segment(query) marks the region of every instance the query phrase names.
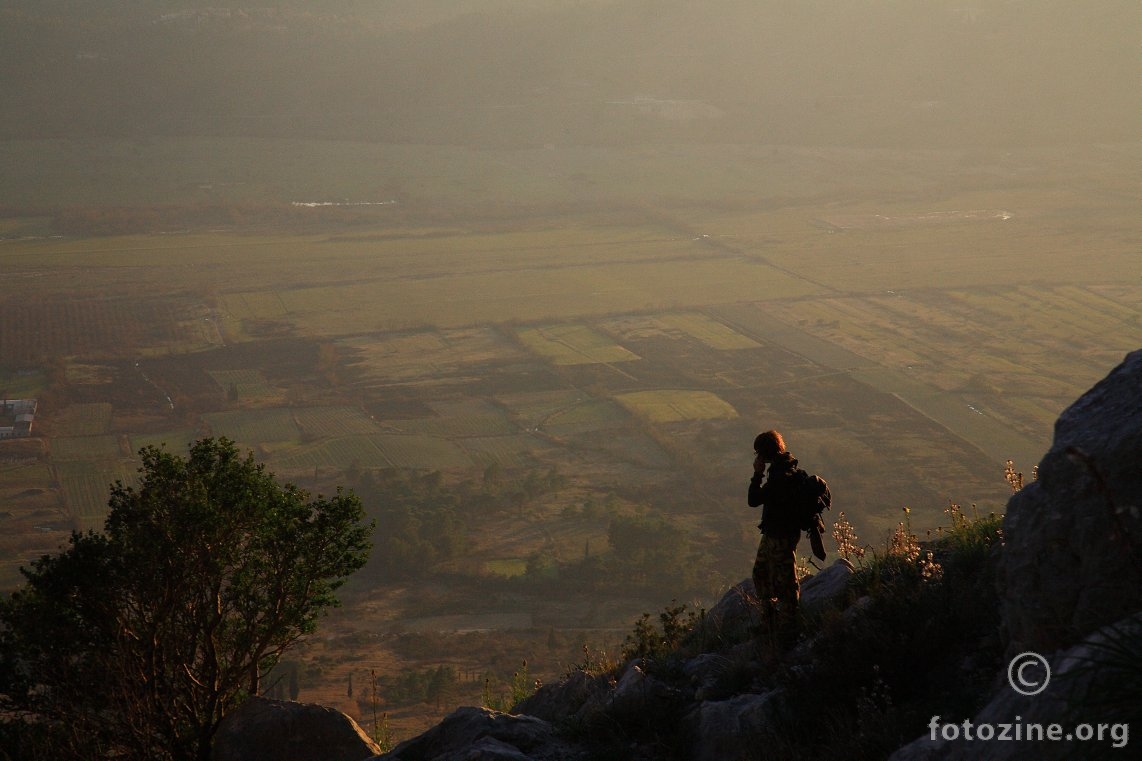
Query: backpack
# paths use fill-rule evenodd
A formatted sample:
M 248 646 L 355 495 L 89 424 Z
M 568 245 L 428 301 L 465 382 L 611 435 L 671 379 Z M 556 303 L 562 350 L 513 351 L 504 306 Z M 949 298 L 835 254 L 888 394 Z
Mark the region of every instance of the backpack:
M 807 532 L 815 556 L 822 561 L 826 556 L 821 539 L 825 526 L 821 513 L 831 505 L 831 494 L 827 483 L 821 476 L 810 474 L 799 467 L 796 472 L 797 486 L 796 513 L 799 530 Z

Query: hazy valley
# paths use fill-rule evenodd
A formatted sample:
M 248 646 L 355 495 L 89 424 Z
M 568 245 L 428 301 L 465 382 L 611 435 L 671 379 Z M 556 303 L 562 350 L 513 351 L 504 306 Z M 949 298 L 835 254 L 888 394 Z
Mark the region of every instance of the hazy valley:
M 1109 34 L 1124 5 L 1110 2 L 1062 61 L 1072 79 L 1035 92 L 1030 59 L 1013 55 L 998 72 L 984 64 L 1018 28 L 1009 3 L 899 15 L 878 2 L 866 23 L 895 18 L 896 63 L 833 46 L 861 17 L 809 3 L 782 33 L 777 4 L 724 3 L 723 14 L 700 22 L 679 3 L 652 15 L 644 3 L 550 3 L 522 15 L 515 3 L 391 4 L 390 16 L 364 2 L 238 14 L 171 2 L 161 23 L 133 4 L 69 18 L 67 3 L 7 7 L 4 82 L 18 84 L 0 114 L 0 397 L 39 400 L 33 437 L 0 441 L 0 557 L 5 588 L 18 584 L 18 566 L 65 543 L 68 531 L 100 528 L 110 482 L 133 479 L 140 446 L 226 435 L 283 477 L 316 492 L 354 488 L 378 524 L 373 560 L 351 583 L 344 606 L 297 655 L 300 695 L 371 723 L 373 671 L 397 736 L 409 736 L 455 705 L 510 694 L 512 675 L 526 658 L 530 677 L 553 681 L 591 652 L 616 653 L 636 617 L 678 599 L 703 605 L 747 575 L 756 544 L 756 517 L 743 501 L 755 432 L 778 427 L 804 465 L 829 479 L 835 501 L 866 543 L 879 548 L 904 514 L 920 534 L 945 524 L 948 502 L 999 513 L 1011 491 L 1002 476 L 1007 458 L 1030 477 L 1060 410 L 1142 342 L 1135 96 L 1106 51 L 1082 44 Z M 425 704 L 411 678 L 444 665 L 461 680 Z M 787 77 L 761 76 L 760 63 L 787 59 L 795 39 L 813 39 Z M 952 83 L 957 54 L 987 91 Z M 1053 26 L 1070 11 L 1049 4 L 1028 22 Z M 885 71 L 893 75 L 883 91 L 868 84 Z M 919 29 L 943 43 L 925 51 Z M 152 30 L 128 43 L 123 28 Z

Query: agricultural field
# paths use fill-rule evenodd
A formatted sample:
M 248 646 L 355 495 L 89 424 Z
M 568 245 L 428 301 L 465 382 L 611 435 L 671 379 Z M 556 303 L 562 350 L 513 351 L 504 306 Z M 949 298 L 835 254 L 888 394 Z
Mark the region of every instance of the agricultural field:
M 818 300 L 810 310 L 805 303 L 793 303 L 772 318 L 796 322 L 803 330 L 862 357 L 877 369 L 864 379 L 913 399 L 926 396 L 939 404 L 968 409 L 1029 441 L 1042 441 L 1049 435 L 1056 416 L 1080 388 L 1089 387 L 1106 373 L 1100 368 L 1114 365 L 1129 346 L 1142 346 L 1142 320 L 1133 305 L 1142 297 L 1142 286 L 1130 291 L 1120 290 L 1114 300 L 1079 285 L 1044 286 L 1020 285 L 982 289 L 945 289 Z
M 347 467 L 382 468 L 393 467 L 392 462 L 385 454 L 375 435 L 356 434 L 285 449 L 276 455 L 272 461 L 274 470 L 284 475 L 312 472 L 317 469 L 324 468 L 342 469 Z
M 545 456 L 546 450 L 531 436 L 523 434 L 494 436 L 479 436 L 467 437 L 460 443 L 465 452 L 475 465 L 496 465 L 502 468 L 524 468 Z
M 245 447 L 261 447 L 267 449 L 274 449 L 300 442 L 301 433 L 291 411 L 286 408 L 260 409 L 230 411 L 205 414 L 203 419 L 211 435 L 218 437 L 225 437 Z
M 25 368 L 17 370 L 10 370 L 0 362 L 0 396 L 11 399 L 26 398 L 33 398 L 42 392 L 45 385 L 45 374 L 42 370 Z
M 535 427 L 556 435 L 568 435 L 590 431 L 597 431 L 623 427 L 629 415 L 613 401 L 606 399 L 588 399 L 559 410 L 539 421 Z
M 518 331 L 519 340 L 528 348 L 557 365 L 595 364 L 631 361 L 641 359 L 625 348 L 612 342 L 605 337 L 585 326 L 579 325 L 552 325 Z
M 340 284 L 227 293 L 220 296 L 220 309 L 225 319 L 279 324 L 304 335 L 331 336 L 342 334 L 351 325 L 354 332 L 377 332 L 422 325 L 454 328 L 483 323 L 554 320 L 575 313 L 602 315 L 620 311 L 662 309 L 676 304 L 695 305 L 742 300 L 762 294 L 777 298 L 805 296 L 817 289 L 760 263 L 737 257 L 708 258 L 702 251 L 692 251 L 685 259 L 605 264 L 565 264 L 536 270 L 528 266 L 506 270 L 489 261 L 486 271 L 454 274 L 443 281 L 381 271 L 366 279 Z M 554 246 L 560 234 L 553 233 Z
M 616 400 L 636 414 L 654 423 L 680 422 L 684 421 L 730 419 L 738 417 L 735 409 L 713 393 L 706 391 L 672 390 L 651 390 L 618 394 Z
M 42 450 L 42 442 L 29 439 L 0 441 L 0 525 L 4 529 L 0 534 L 0 584 L 9 589 L 20 583 L 18 567 L 47 552 L 65 540 L 70 526 L 54 487 L 53 475 Z
M 119 480 L 128 486 L 135 482 L 135 470 L 108 457 L 100 461 L 91 460 L 59 461 L 53 464 L 54 479 L 58 484 L 76 529 L 81 531 L 102 529 L 108 506 L 109 486 Z
M 297 408 L 293 410 L 294 419 L 304 438 L 309 440 L 331 438 L 357 434 L 368 434 L 377 432 L 377 425 L 362 409 L 350 407 L 313 407 L 311 408 Z
M 116 459 L 125 454 L 122 450 L 120 436 L 113 434 L 101 435 L 65 436 L 53 438 L 51 444 L 52 462 L 96 462 Z
M 662 316 L 662 321 L 667 328 L 679 330 L 692 337 L 697 339 L 711 348 L 717 350 L 758 348 L 760 344 L 702 313 L 675 313 Z
M 335 343 L 347 366 L 345 373 L 355 384 L 382 387 L 401 384 L 430 385 L 471 372 L 473 366 L 489 362 L 507 362 L 524 359 L 524 353 L 499 331 L 490 327 L 482 327 L 436 330 L 421 327 L 421 329 L 339 338 Z
M 57 444 L 65 437 L 79 437 L 94 436 L 108 433 L 111 429 L 113 406 L 107 402 L 94 402 L 96 403 L 69 405 L 59 412 L 53 419 L 53 432 L 57 438 L 53 439 L 53 444 Z
M 237 370 L 220 370 L 208 371 L 211 378 L 223 389 L 232 394 L 235 399 L 248 403 L 262 403 L 276 401 L 280 401 L 279 396 L 276 391 L 267 381 L 261 372 L 256 369 L 241 369 Z
M 173 430 L 147 434 L 135 434 L 130 436 L 130 443 L 132 455 L 136 453 L 141 449 L 151 446 L 181 455 L 185 453 L 191 444 L 200 437 L 198 431 L 188 428 L 178 430 Z

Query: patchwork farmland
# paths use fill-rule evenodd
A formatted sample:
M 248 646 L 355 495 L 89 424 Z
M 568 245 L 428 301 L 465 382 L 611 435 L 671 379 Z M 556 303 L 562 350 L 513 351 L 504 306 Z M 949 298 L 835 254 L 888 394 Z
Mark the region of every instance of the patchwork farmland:
M 100 527 L 111 482 L 133 483 L 140 447 L 161 445 L 178 452 L 203 435 L 231 437 L 282 478 L 323 494 L 344 484 L 368 494 L 381 542 L 417 523 L 453 533 L 421 576 L 396 582 L 374 567 L 349 587 L 350 604 L 327 624 L 332 634 L 300 655 L 313 667 L 304 694 L 361 715 L 339 680 L 367 664 L 435 665 L 457 644 L 438 633 L 437 649 L 398 653 L 399 633 L 412 624 L 466 630 L 527 619 L 527 631 L 489 634 L 468 655 L 447 661 L 470 671 L 512 669 L 491 657 L 495 636 L 530 648 L 551 638 L 568 646 L 533 660 L 538 675 L 557 675 L 588 638 L 613 648 L 632 620 L 678 593 L 648 583 L 635 590 L 598 592 L 587 574 L 559 577 L 559 568 L 586 569 L 609 553 L 608 525 L 618 517 L 681 532 L 688 544 L 678 567 L 695 570 L 686 593 L 705 601 L 749 572 L 757 517 L 743 504 L 753 437 L 761 427 L 782 429 L 802 463 L 828 477 L 838 504 L 871 548 L 883 542 L 908 506 L 915 530 L 940 527 L 949 501 L 1000 511 L 1009 491 L 1001 476 L 1006 458 L 1028 473 L 1049 444 L 1052 422 L 1064 406 L 1142 341 L 1142 302 L 1134 236 L 1122 233 L 1128 203 L 1114 182 L 1098 204 L 1074 190 L 1044 191 L 1041 177 L 982 194 L 947 183 L 929 198 L 884 193 L 854 202 L 836 194 L 756 203 L 626 203 L 603 209 L 553 203 L 522 218 L 459 212 L 445 223 L 422 209 L 388 222 L 389 207 L 364 211 L 354 224 L 282 235 L 257 228 L 104 238 L 0 241 L 0 262 L 9 274 L 0 291 L 0 387 L 40 401 L 35 440 L 0 443 L 0 495 L 6 516 L 0 582 L 16 585 L 16 566 L 65 542 L 68 530 Z M 1079 213 L 1096 257 L 1070 233 L 1047 235 L 1047 220 L 1064 227 Z M 414 519 L 392 512 L 420 491 L 434 496 Z M 1010 217 L 951 215 L 957 208 L 1010 210 Z M 425 718 L 411 709 L 393 718 L 404 732 Z M 892 225 L 855 224 L 878 213 Z

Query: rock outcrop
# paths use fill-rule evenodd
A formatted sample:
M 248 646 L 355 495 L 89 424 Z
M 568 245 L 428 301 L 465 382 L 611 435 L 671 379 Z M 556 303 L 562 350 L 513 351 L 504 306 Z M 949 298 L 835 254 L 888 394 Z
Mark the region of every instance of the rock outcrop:
M 388 761 L 521 761 L 578 761 L 585 756 L 560 738 L 551 723 L 533 716 L 508 714 L 484 708 L 461 707 L 449 714 L 442 722 L 421 735 L 397 745 L 391 752 L 380 757 Z
M 339 711 L 318 705 L 268 699 L 255 697 L 224 717 L 216 734 L 213 747 L 212 761 L 357 761 L 374 756 L 381 750 L 350 717 Z
M 1048 653 L 1075 643 L 1087 634 L 1142 609 L 1142 350 L 1129 354 L 1123 363 L 1064 411 L 1056 423 L 1053 444 L 1038 466 L 1038 478 L 1009 499 L 1004 524 L 1005 542 L 999 580 L 1003 620 L 1011 656 L 1026 650 Z
M 691 739 L 689 757 L 695 761 L 716 761 L 752 757 L 745 754 L 749 749 L 742 739 L 764 736 L 767 730 L 779 715 L 782 690 L 770 690 L 759 693 L 743 693 L 724 700 L 704 700 L 697 704 L 685 718 L 689 735 Z
M 984 709 L 968 720 L 974 726 L 1059 726 L 1062 738 L 986 743 L 987 758 L 1002 761 L 1051 761 L 1092 756 L 1115 746 L 1140 718 L 1137 645 L 1142 638 L 1142 387 L 1142 350 L 1133 352 L 1105 378 L 1064 411 L 1056 423 L 1054 442 L 1038 467 L 1038 477 L 1009 499 L 1004 522 L 1005 541 L 998 578 L 1002 624 L 1007 641 L 1007 664 L 1029 652 L 1045 658 L 1051 669 L 1044 692 L 1027 696 L 1016 690 L 1007 674 L 997 674 L 997 687 Z M 950 732 L 920 737 L 891 756 L 891 761 L 964 761 L 981 757 L 981 745 Z M 1097 736 L 1091 740 L 1072 736 L 1079 724 L 1086 722 Z M 946 717 L 960 723 L 967 717 Z
M 837 603 L 846 591 L 848 582 L 855 569 L 851 562 L 840 557 L 828 567 L 801 582 L 800 605 L 802 612 L 809 614 L 818 612 Z M 707 614 L 709 625 L 721 630 L 738 625 L 747 624 L 756 625 L 760 623 L 752 579 L 746 579 L 733 586 Z

